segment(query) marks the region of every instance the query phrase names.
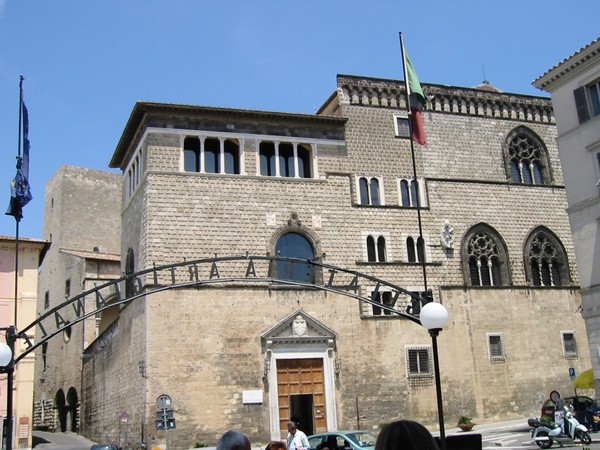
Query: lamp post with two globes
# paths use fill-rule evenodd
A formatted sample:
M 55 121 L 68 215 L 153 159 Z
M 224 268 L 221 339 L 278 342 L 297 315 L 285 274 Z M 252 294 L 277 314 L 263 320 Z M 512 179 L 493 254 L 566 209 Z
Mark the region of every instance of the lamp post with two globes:
M 422 326 L 428 330 L 432 339 L 432 343 L 434 366 L 434 370 L 436 389 L 438 414 L 440 441 L 440 450 L 446 450 L 446 440 L 444 422 L 443 408 L 441 387 L 439 365 L 439 360 L 437 342 L 437 337 L 442 329 L 447 325 L 448 319 L 448 313 L 446 309 L 442 304 L 431 301 L 425 304 L 421 309 L 419 317 Z
M 7 386 L 6 390 L 7 400 L 7 408 L 8 424 L 6 434 L 6 450 L 12 450 L 13 432 L 13 398 L 14 358 L 14 347 L 16 336 L 16 329 L 13 325 L 5 328 L 0 328 L 1 330 L 6 332 L 6 339 L 7 343 L 0 342 L 0 373 L 7 373 Z

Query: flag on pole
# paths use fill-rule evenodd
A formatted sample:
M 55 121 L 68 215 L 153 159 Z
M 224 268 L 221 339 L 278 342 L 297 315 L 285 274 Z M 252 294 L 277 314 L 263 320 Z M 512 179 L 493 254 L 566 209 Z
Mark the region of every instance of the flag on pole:
M 29 176 L 29 163 L 30 143 L 28 138 L 29 128 L 29 122 L 28 111 L 23 100 L 22 89 L 22 80 L 21 78 L 20 91 L 20 122 L 23 141 L 23 154 L 21 157 L 20 140 L 19 138 L 19 150 L 17 158 L 17 171 L 15 177 L 11 183 L 11 194 L 10 203 L 5 215 L 12 215 L 18 222 L 23 217 L 22 210 L 25 205 L 32 199 L 28 180 Z
M 427 142 L 421 113 L 425 107 L 426 99 L 414 67 L 404 48 L 402 33 L 399 33 L 400 42 L 403 64 L 405 85 L 407 97 L 411 131 L 411 141 L 419 144 L 425 146 Z
M 407 84 L 410 108 L 411 132 L 413 141 L 423 146 L 427 145 L 427 142 L 422 117 L 422 112 L 425 107 L 426 99 L 421 87 L 418 77 L 410 59 L 405 52 L 405 64 L 407 76 L 408 77 Z

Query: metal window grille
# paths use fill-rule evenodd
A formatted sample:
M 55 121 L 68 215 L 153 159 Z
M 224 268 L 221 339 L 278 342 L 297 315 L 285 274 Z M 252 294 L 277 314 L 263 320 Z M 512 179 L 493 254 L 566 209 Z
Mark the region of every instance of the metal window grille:
M 408 378 L 418 378 L 433 377 L 432 369 L 433 370 L 431 361 L 430 348 L 425 346 L 423 347 L 413 347 L 407 348 L 407 372 Z
M 565 358 L 574 358 L 578 357 L 576 341 L 574 332 L 562 332 L 562 336 L 563 348 Z
M 406 138 L 410 137 L 409 130 L 409 120 L 407 117 L 401 116 L 396 116 L 395 119 L 396 137 L 401 137 Z
M 488 334 L 488 347 L 490 360 L 497 361 L 505 361 L 505 353 L 502 336 L 501 334 Z

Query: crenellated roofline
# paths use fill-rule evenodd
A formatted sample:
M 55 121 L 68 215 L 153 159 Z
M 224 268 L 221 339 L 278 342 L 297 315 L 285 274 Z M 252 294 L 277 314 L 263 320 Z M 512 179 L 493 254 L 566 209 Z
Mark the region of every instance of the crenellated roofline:
M 441 113 L 476 116 L 554 124 L 555 120 L 551 100 L 545 97 L 514 94 L 497 91 L 422 83 L 422 87 L 427 98 L 426 110 Z M 403 110 L 407 109 L 406 94 L 404 81 L 361 77 L 346 75 L 337 75 L 338 86 L 336 95 L 332 95 L 316 114 L 339 114 L 339 106 L 349 105 L 377 107 Z

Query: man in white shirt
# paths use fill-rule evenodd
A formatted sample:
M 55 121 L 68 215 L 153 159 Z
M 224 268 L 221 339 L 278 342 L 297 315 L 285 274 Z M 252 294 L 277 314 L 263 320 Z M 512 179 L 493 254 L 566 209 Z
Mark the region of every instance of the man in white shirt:
M 288 450 L 308 450 L 310 446 L 307 438 L 306 434 L 301 431 L 297 429 L 297 423 L 293 421 L 289 421 L 287 425 L 288 430 L 287 443 Z

